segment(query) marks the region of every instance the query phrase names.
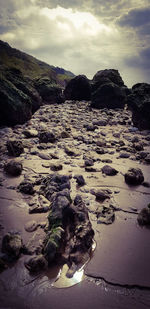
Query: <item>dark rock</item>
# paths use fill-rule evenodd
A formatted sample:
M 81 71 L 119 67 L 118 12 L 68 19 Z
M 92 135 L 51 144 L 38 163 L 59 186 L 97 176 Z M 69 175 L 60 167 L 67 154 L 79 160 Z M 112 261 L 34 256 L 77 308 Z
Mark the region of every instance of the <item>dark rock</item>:
M 124 107 L 126 100 L 126 94 L 124 88 L 122 88 L 113 83 L 110 82 L 102 85 L 92 93 L 92 96 L 91 101 L 92 99 L 91 107 L 101 109 L 106 107 L 107 108 L 113 108 L 111 109 L 118 108 L 124 108 Z
M 144 177 L 142 172 L 141 169 L 135 168 L 130 168 L 126 174 L 124 175 L 125 179 L 125 182 L 130 185 L 139 185 L 144 181 Z
M 134 143 L 133 146 L 134 149 L 138 151 L 142 151 L 144 149 L 143 144 L 144 143 Z
M 56 164 L 51 164 L 50 169 L 53 171 L 59 171 L 63 169 L 63 168 L 62 164 L 58 163 Z
M 59 226 L 54 227 L 56 228 L 52 227 L 51 230 L 47 235 L 45 240 L 44 253 L 45 256 L 49 264 L 54 261 L 54 260 L 60 249 L 60 248 L 62 241 L 62 237 L 64 233 L 64 230 Z
M 3 68 L 2 66 L 2 70 L 0 80 L 0 125 L 11 125 L 22 124 L 31 118 L 33 112 L 34 112 L 40 107 L 41 103 L 41 99 L 38 93 L 32 85 L 32 81 L 28 78 L 24 77 L 20 70 L 13 68 Z
M 104 199 L 109 199 L 110 197 L 110 196 L 107 191 L 108 190 L 99 190 L 95 192 L 94 191 L 94 195 L 95 195 L 97 200 L 102 201 L 106 200 Z
M 25 266 L 31 273 L 34 272 L 32 273 L 38 272 L 47 268 L 48 266 L 48 265 L 47 261 L 43 255 L 36 255 L 38 256 L 34 256 L 30 258 L 29 259 L 26 263 L 25 261 Z
M 86 159 L 84 163 L 86 167 L 89 166 L 87 167 L 92 166 L 94 165 L 94 163 L 93 159 L 87 158 L 89 159 Z
M 6 145 L 7 147 L 8 152 L 10 156 L 14 156 L 17 157 L 24 152 L 24 148 L 23 145 L 21 141 L 13 140 L 8 140 Z
M 98 71 L 94 77 L 93 76 L 92 87 L 92 94 L 91 101 L 92 99 L 91 107 L 102 109 L 103 108 L 124 108 L 125 103 L 126 101 L 126 97 L 127 89 L 124 85 L 124 83 L 118 71 L 116 70 L 110 69 L 112 70 L 104 70 Z
M 78 185 L 81 186 L 85 185 L 85 181 L 83 176 L 81 175 L 75 175 L 74 178 L 75 178 Z
M 112 166 L 106 165 L 105 166 L 104 165 L 102 169 L 101 169 L 103 174 L 110 176 L 113 176 L 117 174 L 118 172 L 116 169 L 111 167 Z
M 144 182 L 141 184 L 145 187 L 150 188 L 150 183 L 148 182 Z
M 140 130 L 149 129 L 150 129 L 150 84 L 142 83 L 137 83 L 139 84 L 135 84 L 132 88 L 132 92 L 128 97 L 128 103 L 129 109 L 133 110 L 132 111 L 132 120 L 135 126 L 139 128 Z
M 150 208 L 143 208 L 138 215 L 138 218 L 137 218 L 139 225 L 150 225 Z
M 39 78 L 34 80 L 34 85 L 37 90 L 42 98 L 42 99 L 44 102 L 45 103 L 53 104 L 54 103 L 62 103 L 66 100 L 65 99 L 62 93 L 62 89 L 61 87 L 57 85 L 52 83 L 51 79 L 47 77 L 41 77 Z
M 126 152 L 121 152 L 119 156 L 119 158 L 129 158 L 130 156 L 130 154 Z
M 106 70 L 101 70 L 96 73 L 93 78 L 93 82 L 96 83 L 98 83 L 98 86 L 107 82 L 108 81 L 110 81 L 117 85 L 121 87 L 124 86 L 124 83 L 118 71 L 119 70 L 109 69 L 104 69 Z
M 17 259 L 19 256 L 21 251 L 22 245 L 22 241 L 21 236 L 17 233 L 8 233 L 3 237 L 2 244 L 2 252 L 6 253 L 9 256 L 13 259 Z
M 149 164 L 150 164 L 150 154 L 148 154 L 145 159 L 145 162 Z
M 56 138 L 57 139 L 55 134 L 52 132 L 50 132 L 45 130 L 41 130 L 43 131 L 40 131 L 38 137 L 39 135 L 39 142 L 42 143 L 52 143 L 56 142 Z
M 21 175 L 23 168 L 22 163 L 12 160 L 10 161 L 4 165 L 4 170 L 8 175 L 13 176 L 17 176 Z
M 79 75 L 70 80 L 66 87 L 64 91 L 65 99 L 68 100 L 90 100 L 91 96 L 91 90 L 89 81 L 85 75 Z
M 32 184 L 29 180 L 25 180 L 23 181 L 19 184 L 18 189 L 21 193 L 32 195 L 36 192 L 35 191 L 34 189 L 33 182 Z

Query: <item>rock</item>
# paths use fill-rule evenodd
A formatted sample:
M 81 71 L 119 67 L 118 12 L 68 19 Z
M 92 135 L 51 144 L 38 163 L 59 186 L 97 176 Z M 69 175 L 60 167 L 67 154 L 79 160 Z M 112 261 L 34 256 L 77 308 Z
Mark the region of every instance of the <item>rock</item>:
M 36 192 L 35 191 L 34 189 L 33 182 L 32 184 L 29 180 L 25 180 L 23 181 L 19 184 L 18 189 L 21 193 L 32 195 Z
M 93 193 L 96 197 L 96 199 L 100 201 L 104 201 L 105 199 L 109 199 L 110 197 L 107 190 L 99 190 Z
M 112 166 L 106 165 L 105 166 L 104 165 L 102 169 L 101 169 L 103 174 L 107 175 L 108 176 L 113 176 L 117 174 L 118 172 L 116 169 L 111 167 Z
M 21 141 L 13 140 L 8 140 L 6 144 L 9 155 L 12 156 L 17 157 L 24 152 L 24 149 L 23 145 Z
M 150 129 L 150 84 L 144 83 L 137 83 L 139 84 L 135 84 L 132 88 L 132 91 L 130 95 L 128 96 L 127 101 L 130 110 L 131 109 L 132 111 L 132 118 L 133 124 L 141 130 L 148 129 Z
M 150 225 L 150 209 L 149 207 L 147 208 L 143 208 L 138 215 L 137 219 L 140 226 L 141 225 Z
M 85 185 L 85 181 L 83 176 L 81 175 L 75 175 L 74 178 L 75 178 L 78 185 L 80 186 L 84 186 Z
M 39 133 L 38 138 L 39 136 L 39 142 L 42 143 L 55 143 L 57 138 L 56 139 L 56 135 L 52 132 L 50 132 L 46 130 L 41 130 Z
M 150 164 L 150 154 L 148 154 L 145 159 L 145 162 L 149 164 Z
M 29 207 L 29 211 L 30 215 L 32 213 L 43 213 L 47 212 L 50 208 L 50 203 L 44 196 L 40 194 L 41 195 L 37 195 L 32 198 L 29 204 L 30 208 Z
M 38 224 L 36 221 L 33 220 L 28 222 L 25 224 L 25 230 L 28 232 L 32 232 L 36 230 L 39 225 Z
M 119 158 L 129 158 L 130 156 L 130 154 L 126 152 L 122 152 L 119 154 Z
M 102 109 L 103 108 L 123 108 L 125 104 L 126 100 L 126 97 L 127 89 L 124 85 L 124 83 L 118 71 L 113 69 L 111 70 L 104 70 L 98 71 L 94 77 L 93 76 L 92 87 L 92 94 L 91 101 L 92 99 L 91 107 L 96 108 Z
M 133 148 L 138 151 L 142 151 L 144 149 L 143 144 L 144 143 L 133 143 Z
M 109 207 L 103 206 L 102 209 L 97 211 L 97 220 L 98 218 L 97 223 L 99 224 L 103 224 L 101 223 L 108 225 L 108 224 L 112 224 L 114 222 L 115 218 L 114 210 L 111 206 Z
M 78 75 L 69 81 L 64 91 L 65 99 L 68 100 L 80 100 L 78 101 L 86 100 L 90 100 L 91 96 L 91 90 L 89 81 L 85 75 Z
M 22 163 L 12 160 L 10 161 L 4 165 L 4 170 L 6 173 L 7 174 L 11 176 L 20 176 L 22 172 L 23 168 Z
M 113 83 L 110 82 L 102 85 L 92 93 L 91 102 L 92 100 L 91 107 L 100 109 L 105 108 L 113 108 L 111 109 L 118 108 L 124 108 L 124 107 L 126 100 L 126 94 L 124 88 L 122 88 L 118 86 Z
M 79 154 L 77 151 L 72 148 L 68 146 L 65 146 L 65 151 L 68 156 L 78 156 Z
M 70 138 L 71 137 L 69 133 L 66 131 L 62 131 L 60 135 L 61 138 L 65 139 L 66 138 Z
M 50 169 L 53 171 L 59 171 L 63 169 L 63 168 L 62 164 L 58 163 L 56 164 L 51 164 Z
M 93 159 L 87 158 L 84 163 L 84 164 L 86 167 L 89 166 L 93 166 L 94 164 L 94 163 Z
M 50 232 L 47 235 L 45 240 L 44 253 L 45 256 L 49 264 L 55 260 L 56 255 L 60 249 L 60 248 L 62 241 L 62 237 L 64 233 L 64 231 L 61 227 L 57 226 L 59 227 L 52 228 Z
M 5 260 L 2 259 L 4 258 L 0 258 L 0 273 L 9 267 L 7 265 L 5 261 Z
M 124 86 L 124 83 L 118 71 L 119 70 L 109 69 L 104 69 L 106 70 L 101 70 L 96 73 L 93 78 L 93 81 L 94 83 L 98 83 L 98 87 L 101 84 L 106 83 L 104 82 L 110 81 L 117 85 L 121 87 Z
M 34 129 L 27 129 L 23 131 L 23 134 L 28 138 L 33 138 L 38 137 L 38 131 Z
M 33 86 L 32 80 L 28 77 L 25 77 L 19 69 L 14 68 L 10 68 L 1 66 L 0 90 L 0 96 L 1 100 L 0 105 L 0 125 L 10 125 L 12 126 L 18 124 L 22 124 L 31 118 L 32 114 L 40 107 L 41 103 L 41 98 L 36 90 Z
M 48 265 L 47 261 L 43 255 L 36 255 L 38 256 L 34 256 L 30 258 L 29 259 L 26 263 L 25 261 L 25 266 L 29 271 L 34 273 L 37 272 L 38 272 L 47 268 L 48 266 Z
M 125 179 L 125 182 L 130 185 L 139 185 L 144 181 L 144 177 L 142 172 L 141 169 L 137 168 L 130 168 L 126 174 L 124 175 Z
M 3 237 L 2 244 L 2 252 L 6 253 L 6 254 L 11 257 L 9 258 L 16 259 L 19 257 L 21 251 L 22 245 L 22 241 L 21 236 L 17 233 L 8 233 Z
M 66 100 L 65 99 L 62 93 L 62 89 L 61 87 L 57 85 L 52 83 L 51 79 L 48 77 L 41 77 L 34 80 L 34 85 L 37 90 L 42 98 L 42 99 L 44 102 L 45 103 L 51 104 L 56 103 L 62 103 Z

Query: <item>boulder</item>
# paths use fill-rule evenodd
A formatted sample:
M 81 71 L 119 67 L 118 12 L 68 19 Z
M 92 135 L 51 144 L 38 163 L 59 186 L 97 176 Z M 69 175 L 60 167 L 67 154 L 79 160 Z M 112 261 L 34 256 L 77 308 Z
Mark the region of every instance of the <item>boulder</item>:
M 9 256 L 13 259 L 17 259 L 19 256 L 21 251 L 22 245 L 22 241 L 21 236 L 17 233 L 8 233 L 3 237 L 2 244 L 2 252 L 6 253 Z
M 40 107 L 41 103 L 41 99 L 37 91 L 32 85 L 32 81 L 28 78 L 24 77 L 20 70 L 13 68 L 5 68 L 5 71 L 3 67 L 0 77 L 0 125 L 11 125 L 22 124 L 31 118 L 33 112 L 34 112 Z
M 32 195 L 36 192 L 35 191 L 34 189 L 33 182 L 32 184 L 29 180 L 25 180 L 23 181 L 19 184 L 18 189 L 21 193 Z
M 6 173 L 7 174 L 11 176 L 17 176 L 21 175 L 23 168 L 22 164 L 21 162 L 17 162 L 17 161 L 12 160 L 10 161 L 4 165 L 4 170 Z
M 103 174 L 110 176 L 113 176 L 117 174 L 118 172 L 116 169 L 111 167 L 112 166 L 106 165 L 105 166 L 104 165 L 102 169 L 101 169 Z
M 137 218 L 139 225 L 143 225 L 142 226 L 146 225 L 150 225 L 150 209 L 149 207 L 147 208 L 143 208 L 138 215 L 138 218 Z
M 81 100 L 79 101 L 86 100 L 90 100 L 91 96 L 91 89 L 89 81 L 85 75 L 78 75 L 69 81 L 64 91 L 64 95 L 66 100 Z
M 135 84 L 132 88 L 132 91 L 130 95 L 128 95 L 127 100 L 128 106 L 132 111 L 132 119 L 134 126 L 138 127 L 140 130 L 149 129 L 150 129 L 150 84 L 144 83 L 137 83 L 139 84 Z
M 110 70 L 105 69 L 107 70 L 101 70 L 99 71 L 95 74 L 91 83 L 92 91 L 91 102 L 92 100 L 91 107 L 102 109 L 103 108 L 124 108 L 124 107 L 126 100 L 126 95 L 128 92 L 128 88 L 125 86 L 123 81 L 118 71 L 113 69 L 108 69 Z
M 24 152 L 24 149 L 23 145 L 21 141 L 13 140 L 8 140 L 6 144 L 9 155 L 12 156 L 17 157 Z
M 124 87 L 121 87 L 111 82 L 106 82 L 108 83 L 103 84 L 97 88 L 93 93 L 92 91 L 91 103 L 91 107 L 100 109 L 105 108 L 113 108 L 111 109 L 120 108 L 124 108 L 124 107 L 126 100 L 126 95 Z
M 137 168 L 130 168 L 126 174 L 124 175 L 125 179 L 125 182 L 130 185 L 139 185 L 144 181 L 144 177 L 142 172 L 141 169 Z
M 39 93 L 42 98 L 43 102 L 46 103 L 50 104 L 57 103 L 63 103 L 64 101 L 64 97 L 62 93 L 62 88 L 59 86 L 53 83 L 53 82 L 50 78 L 46 77 L 41 77 L 39 78 L 34 80 L 34 85 L 36 89 Z

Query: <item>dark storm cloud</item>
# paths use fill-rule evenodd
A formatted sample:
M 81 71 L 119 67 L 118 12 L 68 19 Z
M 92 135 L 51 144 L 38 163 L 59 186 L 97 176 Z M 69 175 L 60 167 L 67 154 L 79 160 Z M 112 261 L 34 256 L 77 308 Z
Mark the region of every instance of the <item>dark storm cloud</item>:
M 129 11 L 129 12 L 120 17 L 118 24 L 123 27 L 125 26 L 134 27 L 140 27 L 146 25 L 150 23 L 150 7 L 148 7 L 146 8 L 134 9 Z

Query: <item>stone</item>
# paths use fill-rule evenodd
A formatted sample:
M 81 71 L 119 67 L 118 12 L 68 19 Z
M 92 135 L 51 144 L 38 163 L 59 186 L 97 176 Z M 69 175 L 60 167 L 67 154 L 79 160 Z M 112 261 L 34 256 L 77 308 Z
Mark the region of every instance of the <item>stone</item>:
M 64 91 L 65 99 L 68 100 L 80 100 L 78 101 L 86 100 L 90 100 L 91 96 L 91 89 L 89 81 L 85 75 L 78 75 L 69 81 Z
M 150 164 L 150 154 L 148 154 L 145 159 L 145 162 L 148 164 Z
M 53 171 L 59 171 L 63 169 L 63 168 L 62 164 L 58 163 L 56 164 L 51 164 L 50 169 Z
M 11 176 L 20 176 L 22 172 L 23 168 L 22 164 L 21 162 L 17 162 L 17 161 L 12 160 L 7 163 L 5 163 L 4 167 L 4 171 L 7 172 L 5 173 Z
M 39 142 L 42 143 L 55 143 L 57 139 L 55 134 L 53 133 L 55 132 L 51 132 L 46 130 L 41 130 L 39 133 L 38 138 L 39 136 Z
M 144 177 L 142 172 L 141 169 L 137 168 L 130 168 L 124 176 L 125 178 L 125 182 L 130 185 L 138 185 L 142 184 L 143 180 L 144 182 Z
M 84 164 L 86 167 L 89 166 L 93 166 L 94 164 L 94 163 L 93 159 L 87 158 L 84 163 Z
M 34 189 L 33 182 L 32 184 L 29 180 L 25 180 L 23 181 L 19 184 L 18 189 L 21 193 L 32 195 L 36 192 L 35 191 Z
M 109 199 L 110 197 L 110 195 L 109 195 L 107 190 L 99 190 L 93 193 L 95 195 L 96 199 L 100 201 L 104 201 L 105 199 Z
M 150 225 L 150 209 L 149 207 L 147 208 L 143 208 L 138 215 L 137 220 L 139 224 L 140 225 L 144 226 L 145 225 Z
M 24 152 L 24 148 L 22 143 L 21 141 L 13 140 L 8 140 L 6 144 L 8 152 L 9 155 L 12 156 L 17 157 Z
M 25 262 L 25 267 L 32 273 L 38 272 L 47 268 L 48 266 L 48 265 L 47 261 L 43 255 L 36 255 L 38 256 L 34 256 L 30 258 L 29 258 L 27 262 Z
M 108 225 L 113 223 L 115 219 L 114 209 L 111 206 L 107 207 L 104 205 L 103 205 L 101 210 L 98 210 L 96 214 L 97 216 L 97 220 L 98 218 L 97 223 L 100 224 L 104 224 Z
M 113 176 L 117 174 L 118 172 L 116 169 L 111 167 L 112 166 L 106 165 L 105 166 L 104 165 L 102 169 L 101 169 L 103 174 L 107 175 L 108 176 Z
M 122 152 L 119 154 L 119 158 L 129 158 L 130 156 L 130 154 L 126 152 Z
M 2 252 L 6 253 L 9 256 L 13 259 L 17 259 L 19 256 L 21 252 L 22 244 L 23 246 L 21 236 L 17 233 L 8 233 L 3 237 L 2 244 Z
M 84 186 L 85 184 L 85 180 L 83 176 L 81 175 L 75 175 L 74 178 L 75 178 L 78 185 L 80 186 Z
M 30 200 L 29 204 L 30 208 L 29 209 L 29 213 L 44 213 L 48 211 L 49 211 L 50 207 L 50 202 L 42 195 L 40 194 L 35 196 Z

